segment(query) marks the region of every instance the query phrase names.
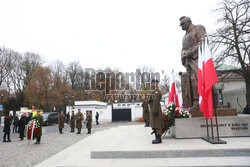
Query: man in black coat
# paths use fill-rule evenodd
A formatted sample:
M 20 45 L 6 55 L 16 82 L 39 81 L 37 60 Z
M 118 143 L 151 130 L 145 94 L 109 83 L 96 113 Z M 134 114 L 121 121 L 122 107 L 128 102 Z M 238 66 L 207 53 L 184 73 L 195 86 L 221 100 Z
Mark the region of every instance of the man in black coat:
M 7 142 L 11 142 L 10 137 L 10 132 L 11 120 L 9 116 L 9 114 L 6 114 L 4 121 L 4 127 L 3 131 L 4 133 L 3 142 Z M 6 139 L 6 135 L 8 137 L 8 141 Z
M 95 116 L 96 120 L 96 125 L 99 125 L 99 120 L 98 122 L 99 118 L 99 113 L 97 111 Z
M 20 121 L 19 122 L 19 127 L 18 131 L 19 129 L 20 140 L 23 140 L 24 136 L 24 132 L 26 123 L 26 119 L 24 113 L 21 117 Z

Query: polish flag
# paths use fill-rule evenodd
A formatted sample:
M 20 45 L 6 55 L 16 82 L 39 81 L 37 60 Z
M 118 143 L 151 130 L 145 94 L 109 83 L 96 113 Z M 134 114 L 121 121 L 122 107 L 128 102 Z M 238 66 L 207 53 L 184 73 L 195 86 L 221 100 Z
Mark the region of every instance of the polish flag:
M 200 105 L 200 109 L 203 113 L 205 118 L 209 119 L 209 116 L 213 121 L 213 107 L 212 90 L 212 86 L 216 83 L 218 82 L 218 78 L 216 72 L 213 62 L 212 58 L 211 53 L 208 46 L 208 41 L 206 37 L 205 40 L 205 41 L 202 45 L 202 51 L 199 50 L 198 52 L 199 56 L 198 69 L 198 92 L 200 96 L 199 101 Z M 202 64 L 201 62 L 202 60 Z
M 54 111 L 56 111 L 56 107 L 54 106 L 53 110 L 54 108 Z
M 175 82 L 174 73 L 174 69 L 171 73 L 170 82 L 169 90 L 169 94 L 168 103 L 174 102 L 176 103 L 176 107 L 180 107 L 179 99 L 178 94 L 178 93 Z
M 203 75 L 204 58 L 205 54 L 204 56 L 204 44 L 202 41 L 201 45 L 198 46 L 198 94 L 200 95 L 199 98 L 199 102 L 200 110 L 203 111 L 203 105 L 202 100 L 204 92 L 204 88 Z M 202 53 L 201 51 L 201 46 L 203 51 Z

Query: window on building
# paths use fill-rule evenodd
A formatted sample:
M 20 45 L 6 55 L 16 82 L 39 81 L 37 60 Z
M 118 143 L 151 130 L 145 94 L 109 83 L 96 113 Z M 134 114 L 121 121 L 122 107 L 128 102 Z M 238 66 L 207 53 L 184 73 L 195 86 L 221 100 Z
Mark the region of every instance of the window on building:
M 122 106 L 125 106 L 125 104 L 122 104 Z
M 130 104 L 127 104 L 127 106 L 130 106 Z

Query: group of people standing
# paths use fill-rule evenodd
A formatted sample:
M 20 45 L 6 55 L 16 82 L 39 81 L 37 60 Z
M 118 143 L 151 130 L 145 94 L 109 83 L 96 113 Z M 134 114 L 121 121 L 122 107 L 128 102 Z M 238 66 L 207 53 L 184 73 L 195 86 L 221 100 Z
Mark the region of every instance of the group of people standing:
M 4 126 L 3 130 L 4 134 L 3 138 L 3 142 L 11 142 L 10 137 L 11 128 L 10 128 L 13 123 L 13 133 L 19 133 L 19 136 L 20 140 L 23 140 L 24 138 L 25 127 L 28 123 L 31 118 L 30 114 L 27 118 L 26 113 L 22 114 L 20 120 L 16 114 L 14 118 L 10 115 L 12 114 L 6 114 L 4 120 Z
M 11 142 L 10 137 L 11 128 L 10 128 L 13 123 L 13 133 L 17 133 L 18 131 L 19 135 L 20 141 L 24 140 L 24 138 L 25 130 L 26 126 L 32 118 L 31 114 L 27 117 L 25 113 L 21 115 L 20 120 L 16 114 L 14 118 L 10 115 L 12 114 L 6 114 L 4 120 L 4 126 L 3 130 L 4 134 L 3 138 L 3 142 Z M 43 118 L 40 114 L 40 111 L 38 111 L 36 116 L 32 119 L 39 119 L 37 120 L 41 123 L 40 124 L 39 126 L 42 127 L 43 122 Z M 36 145 L 40 143 L 41 135 L 37 137 Z M 40 129 L 42 129 L 41 127 Z M 40 134 L 42 134 L 41 132 Z
M 152 130 L 153 130 L 152 135 L 153 133 L 155 134 L 155 138 L 152 142 L 152 144 L 155 144 L 162 143 L 162 137 L 161 139 L 163 123 L 162 120 L 162 113 L 161 106 L 160 101 L 161 103 L 162 94 L 159 89 L 158 86 L 159 81 L 157 80 L 152 80 L 151 85 L 152 90 L 153 88 L 153 92 L 151 92 L 153 96 L 152 98 L 147 98 L 145 95 L 144 100 L 142 105 L 143 109 L 143 116 L 145 123 L 145 127 L 147 127 L 151 126 Z
M 88 131 L 87 134 L 91 134 L 92 122 L 92 115 L 90 111 L 87 111 L 87 116 L 85 122 L 84 119 L 84 115 L 82 114 L 80 109 L 77 110 L 79 111 L 75 114 L 73 110 L 71 113 L 70 121 L 70 125 L 71 131 L 69 132 L 75 132 L 75 128 L 77 128 L 77 133 L 75 134 L 81 134 L 82 126 L 82 125 L 83 120 L 86 124 L 86 127 Z M 62 130 L 64 127 L 65 117 L 62 111 L 58 118 L 59 126 L 59 133 L 61 134 L 63 133 Z

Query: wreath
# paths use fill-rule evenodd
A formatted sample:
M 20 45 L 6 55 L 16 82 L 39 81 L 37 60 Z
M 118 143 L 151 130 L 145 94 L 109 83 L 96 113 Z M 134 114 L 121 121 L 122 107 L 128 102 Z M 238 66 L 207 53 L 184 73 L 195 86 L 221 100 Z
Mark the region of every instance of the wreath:
M 39 136 L 41 135 L 41 126 L 38 120 L 37 119 L 33 119 L 29 121 L 27 128 L 27 140 L 33 140 Z
M 162 134 L 166 133 L 170 128 L 171 127 L 175 125 L 175 118 L 190 118 L 192 117 L 190 113 L 189 112 L 189 108 L 176 107 L 175 103 L 169 103 L 168 105 L 164 107 L 163 112 L 163 125 L 162 132 L 163 132 Z

